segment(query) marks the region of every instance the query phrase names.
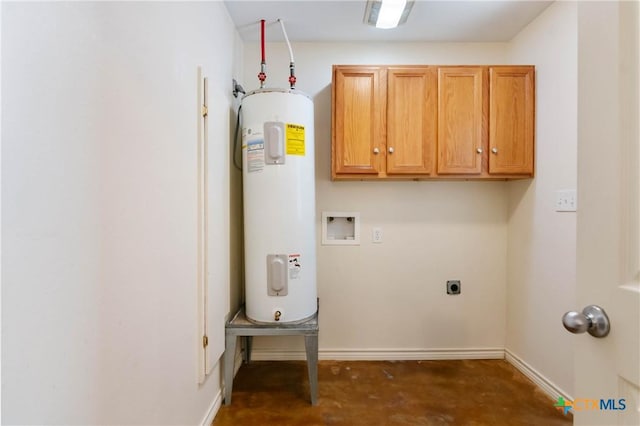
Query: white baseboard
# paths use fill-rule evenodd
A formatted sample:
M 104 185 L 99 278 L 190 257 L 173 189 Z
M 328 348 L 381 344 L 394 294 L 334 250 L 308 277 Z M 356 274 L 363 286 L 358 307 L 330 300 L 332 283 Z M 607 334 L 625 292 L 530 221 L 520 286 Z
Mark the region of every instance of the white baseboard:
M 505 353 L 503 348 L 486 348 L 452 349 L 449 348 L 445 349 L 399 349 L 394 350 L 380 349 L 360 349 L 354 350 L 328 349 L 320 350 L 318 356 L 320 360 L 351 360 L 355 361 L 376 360 L 445 360 L 468 359 L 505 359 Z M 306 356 L 305 351 L 301 350 L 293 351 L 289 351 L 266 349 L 254 349 L 252 352 L 252 360 L 260 361 L 271 360 L 275 361 L 286 360 L 305 360 Z
M 224 399 L 223 395 L 225 394 L 225 385 L 223 381 L 223 373 L 224 372 L 220 371 L 220 378 L 221 388 L 218 392 L 215 399 L 208 412 L 201 424 L 203 426 L 210 426 L 215 418 L 216 415 L 222 405 L 223 399 Z M 240 368 L 242 363 L 242 353 L 240 348 L 238 347 L 236 351 L 235 357 L 234 372 L 234 378 Z
M 536 384 L 542 391 L 548 395 L 551 399 L 556 400 L 560 397 L 562 397 L 566 400 L 574 400 L 571 396 L 535 369 L 509 350 L 505 348 L 505 359 L 517 369 Z
M 222 394 L 223 396 L 222 390 L 219 390 L 215 398 L 206 415 L 201 423 L 202 426 L 210 426 L 213 422 L 214 418 L 221 406 L 222 402 Z

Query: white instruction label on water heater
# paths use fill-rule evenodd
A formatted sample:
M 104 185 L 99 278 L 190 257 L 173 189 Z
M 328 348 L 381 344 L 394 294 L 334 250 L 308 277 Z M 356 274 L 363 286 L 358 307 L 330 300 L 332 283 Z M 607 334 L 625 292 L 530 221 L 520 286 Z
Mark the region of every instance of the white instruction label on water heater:
M 247 142 L 247 169 L 248 173 L 259 172 L 263 170 L 265 165 L 264 148 L 264 141 L 261 139 Z
M 301 268 L 301 258 L 300 254 L 290 254 L 289 257 L 289 279 L 298 279 L 300 274 Z

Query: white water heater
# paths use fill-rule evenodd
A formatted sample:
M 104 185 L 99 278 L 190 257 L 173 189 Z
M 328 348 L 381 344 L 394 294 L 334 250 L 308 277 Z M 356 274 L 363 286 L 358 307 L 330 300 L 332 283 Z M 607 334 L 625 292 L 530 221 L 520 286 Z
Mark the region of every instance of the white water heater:
M 315 209 L 314 111 L 312 99 L 295 89 L 260 89 L 247 94 L 242 101 L 242 138 L 245 262 L 245 308 L 247 317 L 256 323 L 301 322 L 313 316 L 317 309 Z

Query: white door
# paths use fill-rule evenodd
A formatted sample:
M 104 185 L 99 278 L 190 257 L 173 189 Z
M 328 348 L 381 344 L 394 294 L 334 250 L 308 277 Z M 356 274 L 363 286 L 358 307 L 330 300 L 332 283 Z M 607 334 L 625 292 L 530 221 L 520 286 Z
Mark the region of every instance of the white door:
M 638 171 L 640 164 L 638 134 L 639 108 L 638 30 L 640 18 L 637 1 L 629 2 L 580 2 L 578 6 L 578 199 L 577 226 L 577 306 L 567 307 L 580 312 L 586 305 L 597 304 L 605 310 L 611 322 L 611 333 L 603 338 L 595 338 L 586 333 L 567 337 L 574 339 L 575 357 L 574 424 L 579 425 L 595 424 L 604 425 L 640 425 L 639 401 L 640 385 L 639 359 L 640 337 L 640 286 L 638 278 L 640 272 L 639 227 L 640 177 Z

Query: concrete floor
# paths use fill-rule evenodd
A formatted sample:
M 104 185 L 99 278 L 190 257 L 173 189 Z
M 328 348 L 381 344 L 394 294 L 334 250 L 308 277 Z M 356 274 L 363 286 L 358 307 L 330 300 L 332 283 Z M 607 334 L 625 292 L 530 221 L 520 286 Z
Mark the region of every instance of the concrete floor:
M 242 366 L 234 381 L 232 405 L 221 407 L 213 423 L 214 426 L 266 426 L 271 425 L 292 426 L 341 425 L 347 426 L 436 425 L 546 425 L 572 425 L 572 415 L 565 416 L 553 406 L 554 401 L 537 389 L 533 383 L 504 360 L 459 360 L 451 361 L 320 361 L 319 366 L 319 391 L 318 406 L 310 406 L 306 363 L 302 361 L 254 362 Z

